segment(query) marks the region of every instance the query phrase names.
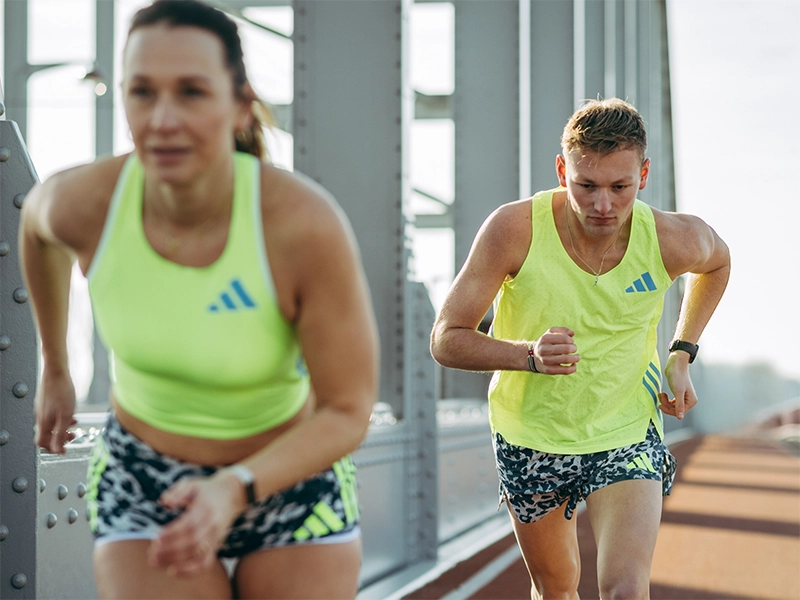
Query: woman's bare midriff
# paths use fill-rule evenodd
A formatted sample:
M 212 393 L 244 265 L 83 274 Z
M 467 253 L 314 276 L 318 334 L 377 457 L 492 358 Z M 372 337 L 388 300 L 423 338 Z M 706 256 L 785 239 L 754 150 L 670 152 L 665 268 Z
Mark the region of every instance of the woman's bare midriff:
M 197 464 L 218 466 L 231 464 L 241 461 L 272 443 L 279 436 L 310 416 L 313 406 L 313 399 L 309 398 L 301 410 L 293 417 L 279 426 L 248 437 L 236 439 L 210 439 L 179 435 L 158 429 L 129 414 L 112 399 L 112 404 L 117 418 L 122 427 L 161 454 L 180 460 Z

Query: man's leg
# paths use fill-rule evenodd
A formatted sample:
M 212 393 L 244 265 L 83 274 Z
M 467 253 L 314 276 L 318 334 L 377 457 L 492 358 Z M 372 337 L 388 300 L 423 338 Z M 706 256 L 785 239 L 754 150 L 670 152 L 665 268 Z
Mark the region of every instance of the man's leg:
M 538 520 L 532 523 L 523 523 L 518 520 L 509 506 L 515 534 L 533 584 L 531 595 L 532 599 L 578 599 L 577 589 L 580 577 L 580 555 L 577 541 L 576 516 L 569 520 L 564 517 L 565 504 Z
M 639 479 L 617 482 L 591 493 L 587 498 L 587 509 L 597 545 L 598 557 L 598 584 L 601 598 L 607 600 L 620 599 L 649 598 L 649 576 L 661 517 L 662 497 L 662 485 L 660 481 Z

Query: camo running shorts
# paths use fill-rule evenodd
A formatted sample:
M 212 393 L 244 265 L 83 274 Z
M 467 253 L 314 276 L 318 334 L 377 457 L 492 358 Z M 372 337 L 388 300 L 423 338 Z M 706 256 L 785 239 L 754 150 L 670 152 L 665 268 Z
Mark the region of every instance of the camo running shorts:
M 179 516 L 182 511 L 167 509 L 158 503 L 159 496 L 175 482 L 184 477 L 205 477 L 214 473 L 218 467 L 198 465 L 173 459 L 157 452 L 123 428 L 111 412 L 105 429 L 98 439 L 89 464 L 87 497 L 91 528 L 98 543 L 132 539 L 155 539 L 159 528 Z M 355 470 L 351 457 L 347 456 L 338 461 L 330 468 L 277 493 L 253 503 L 238 516 L 217 556 L 221 558 L 239 557 L 258 550 L 301 543 L 344 543 L 360 536 Z
M 499 478 L 500 504 L 507 502 L 520 522 L 529 523 L 537 521 L 566 502 L 565 517 L 571 519 L 577 505 L 591 493 L 608 485 L 621 481 L 639 479 L 662 481 L 662 495 L 670 495 L 675 474 L 676 462 L 651 422 L 644 441 L 612 450 L 582 455 L 566 455 L 546 453 L 510 444 L 499 433 L 495 433 L 494 446 Z

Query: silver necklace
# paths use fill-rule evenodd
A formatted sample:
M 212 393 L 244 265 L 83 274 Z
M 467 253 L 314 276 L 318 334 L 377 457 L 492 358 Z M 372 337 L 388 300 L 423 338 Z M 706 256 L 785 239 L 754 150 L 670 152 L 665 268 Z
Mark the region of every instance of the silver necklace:
M 599 281 L 599 277 L 602 272 L 605 258 L 618 239 L 624 226 L 624 223 L 619 229 L 615 237 L 601 258 L 599 270 L 595 271 L 577 252 L 575 248 L 570 228 L 567 210 L 567 204 L 569 200 L 568 196 L 565 200 L 565 219 L 568 231 L 568 234 L 572 250 L 575 255 L 595 276 L 594 286 L 597 286 Z

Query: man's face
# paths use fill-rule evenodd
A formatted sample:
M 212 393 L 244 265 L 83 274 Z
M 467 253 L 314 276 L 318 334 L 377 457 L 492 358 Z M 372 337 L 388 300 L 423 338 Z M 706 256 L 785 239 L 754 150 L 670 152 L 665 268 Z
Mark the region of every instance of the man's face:
M 637 192 L 645 187 L 649 171 L 649 158 L 642 162 L 640 152 L 635 149 L 618 150 L 608 154 L 601 154 L 591 151 L 575 149 L 568 153 L 566 157 L 559 155 L 556 160 L 556 168 L 560 185 L 567 188 L 570 206 L 586 234 L 593 237 L 615 236 L 630 215 Z

